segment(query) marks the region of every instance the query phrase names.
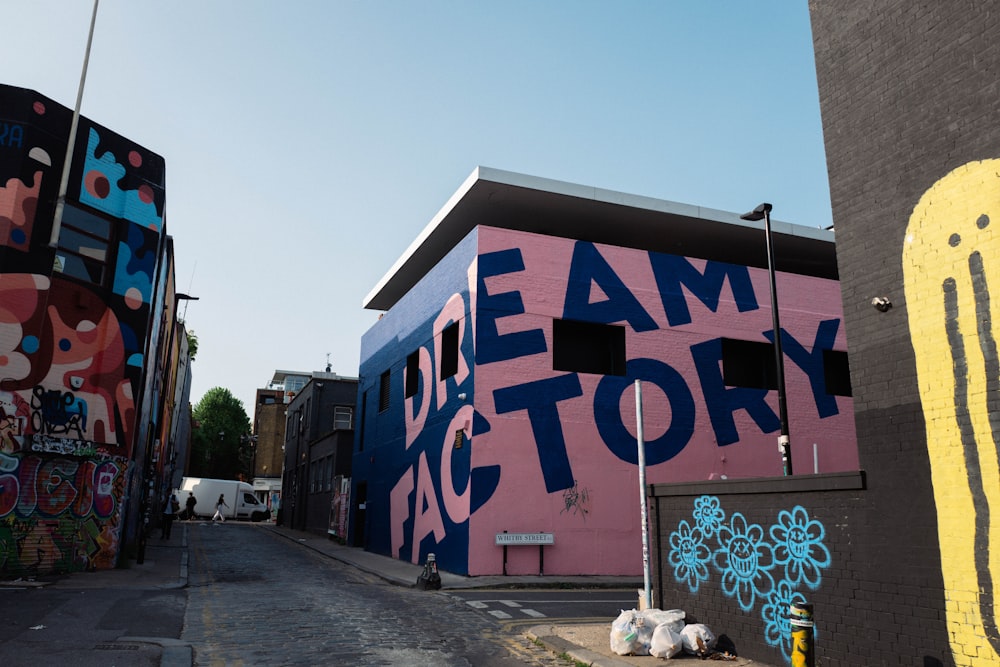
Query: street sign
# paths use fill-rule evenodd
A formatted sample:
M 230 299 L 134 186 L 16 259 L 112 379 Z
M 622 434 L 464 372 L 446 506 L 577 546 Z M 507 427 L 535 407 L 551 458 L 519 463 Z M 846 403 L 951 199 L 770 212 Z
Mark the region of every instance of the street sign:
M 554 545 L 554 534 L 550 533 L 511 533 L 505 532 L 496 534 L 496 540 L 495 545 L 500 546 L 535 545 Z

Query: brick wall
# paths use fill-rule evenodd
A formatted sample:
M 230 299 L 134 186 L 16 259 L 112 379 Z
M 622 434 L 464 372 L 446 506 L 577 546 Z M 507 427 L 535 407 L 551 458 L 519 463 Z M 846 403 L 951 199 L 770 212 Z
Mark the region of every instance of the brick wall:
M 816 597 L 820 624 L 828 614 L 838 625 L 818 638 L 818 665 L 996 665 L 1000 659 L 1000 640 L 993 611 L 993 584 L 999 531 L 991 527 L 989 517 L 1000 513 L 997 449 L 1000 418 L 994 321 L 998 321 L 998 300 L 989 298 L 990 281 L 996 289 L 1000 251 L 1000 162 L 1000 131 L 996 111 L 1000 80 L 1000 16 L 989 3 L 888 0 L 832 3 L 813 0 L 810 5 L 852 379 L 860 461 L 867 475 L 865 489 L 855 492 L 840 521 L 850 527 L 851 543 L 841 570 L 831 569 Z M 871 299 L 886 296 L 894 306 L 885 313 L 872 307 Z M 843 598 L 826 600 L 826 585 L 845 592 Z

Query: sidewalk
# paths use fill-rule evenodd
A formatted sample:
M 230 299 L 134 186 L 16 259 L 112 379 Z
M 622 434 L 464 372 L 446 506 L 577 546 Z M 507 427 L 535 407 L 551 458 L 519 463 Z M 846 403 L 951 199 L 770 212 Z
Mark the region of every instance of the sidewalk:
M 167 667 L 191 667 L 193 660 L 192 647 L 180 640 L 187 598 L 180 589 L 187 585 L 188 551 L 184 526 L 175 526 L 171 541 L 150 539 L 146 547 L 142 564 L 130 559 L 126 568 L 45 576 L 32 580 L 19 579 L 0 581 L 0 605 L 9 610 L 0 633 L 0 664 L 13 667 L 53 664 L 72 664 L 76 667 L 102 667 L 127 658 L 127 664 Z

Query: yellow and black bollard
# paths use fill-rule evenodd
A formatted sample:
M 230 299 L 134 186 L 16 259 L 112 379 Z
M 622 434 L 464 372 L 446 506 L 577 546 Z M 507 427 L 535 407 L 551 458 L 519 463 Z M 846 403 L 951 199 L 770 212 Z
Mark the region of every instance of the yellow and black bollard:
M 813 604 L 804 603 L 792 603 L 789 616 L 791 640 L 791 667 L 815 667 L 815 655 L 813 642 L 814 636 Z

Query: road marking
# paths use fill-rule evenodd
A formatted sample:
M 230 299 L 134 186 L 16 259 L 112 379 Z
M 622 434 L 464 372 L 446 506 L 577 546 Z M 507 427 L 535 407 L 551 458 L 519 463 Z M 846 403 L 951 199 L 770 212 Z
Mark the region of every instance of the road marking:
M 498 619 L 508 619 L 512 618 L 512 616 L 503 611 L 499 610 L 494 610 L 487 612 L 491 615 Z
M 543 618 L 546 616 L 545 614 L 532 609 L 521 609 L 522 613 L 535 618 Z
M 508 607 L 516 608 L 520 608 L 522 606 L 515 601 L 511 600 L 499 600 L 500 603 Z
M 486 603 L 475 601 L 466 601 L 466 604 L 474 608 L 478 609 L 482 609 L 488 606 Z

